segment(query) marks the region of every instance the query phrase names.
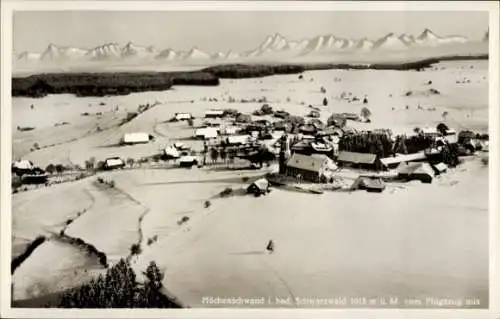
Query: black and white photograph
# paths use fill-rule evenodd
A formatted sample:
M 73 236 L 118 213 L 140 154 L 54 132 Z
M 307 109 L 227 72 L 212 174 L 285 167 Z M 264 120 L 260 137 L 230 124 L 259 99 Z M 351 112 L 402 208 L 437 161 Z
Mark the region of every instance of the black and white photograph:
M 403 6 L 363 10 L 325 2 L 326 10 L 313 10 L 279 1 L 269 8 L 225 2 L 216 7 L 177 4 L 148 10 L 137 2 L 125 9 L 115 0 L 106 7 L 74 7 L 62 0 L 60 7 L 12 9 L 10 21 L 11 44 L 2 40 L 2 61 L 11 67 L 2 88 L 2 184 L 2 208 L 2 248 L 2 267 L 11 268 L 2 284 L 9 294 L 8 309 L 164 309 L 320 309 L 492 310 L 493 214 L 498 164 L 490 161 L 490 150 L 498 152 L 498 133 L 491 125 L 493 115 L 498 121 L 498 87 L 493 87 L 491 62 L 497 63 L 498 21 L 492 29 L 492 10 L 498 15 L 498 2 L 482 2 L 469 10 L 450 5 L 434 10 L 430 1 L 424 11 Z

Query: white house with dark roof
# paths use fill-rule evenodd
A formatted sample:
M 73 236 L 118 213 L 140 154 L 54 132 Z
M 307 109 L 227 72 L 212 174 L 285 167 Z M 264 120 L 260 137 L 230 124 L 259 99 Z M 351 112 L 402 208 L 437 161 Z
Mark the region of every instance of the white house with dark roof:
M 286 176 L 299 177 L 304 180 L 312 182 L 320 182 L 322 176 L 326 177 L 327 179 L 332 177 L 333 173 L 337 168 L 337 167 L 331 158 L 323 154 L 314 154 L 310 156 L 297 153 L 294 153 L 291 158 L 287 162 L 285 172 Z

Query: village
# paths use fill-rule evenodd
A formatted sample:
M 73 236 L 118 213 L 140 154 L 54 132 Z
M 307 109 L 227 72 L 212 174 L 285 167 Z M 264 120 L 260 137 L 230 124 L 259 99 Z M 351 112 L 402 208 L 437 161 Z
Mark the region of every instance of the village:
M 26 159 L 20 159 L 12 163 L 13 181 L 13 191 L 28 190 L 31 185 L 48 185 L 61 182 L 61 176 L 64 171 L 71 176 L 67 181 L 76 180 L 92 175 L 97 172 L 118 169 L 134 169 L 154 162 L 156 167 L 197 168 L 223 166 L 228 170 L 245 168 L 258 169 L 276 164 L 277 169 L 247 188 L 258 195 L 267 193 L 269 186 L 291 186 L 319 194 L 326 190 L 350 191 L 363 189 L 372 192 L 383 192 L 386 182 L 400 182 L 418 180 L 424 183 L 432 183 L 433 179 L 459 165 L 461 157 L 474 155 L 480 152 L 488 152 L 488 134 L 478 134 L 467 130 L 458 132 L 442 122 L 435 127 L 415 128 L 412 132 L 396 135 L 388 127 L 360 132 L 350 126 L 351 122 L 370 122 L 371 111 L 364 106 L 360 115 L 353 113 L 333 113 L 324 124 L 320 119 L 319 109 L 310 105 L 311 111 L 306 116 L 293 115 L 283 110 L 275 110 L 266 102 L 250 115 L 232 109 L 210 109 L 200 118 L 195 118 L 190 112 L 176 113 L 165 125 L 185 126 L 192 130 L 192 136 L 186 136 L 165 147 L 160 153 L 137 159 L 112 156 L 97 161 L 93 158 L 85 162 L 85 167 L 66 167 L 60 164 L 49 164 L 44 170 Z M 153 134 L 145 132 L 126 132 L 117 144 L 123 147 L 149 143 L 155 138 Z M 362 100 L 354 97 L 353 102 Z M 321 93 L 327 91 L 321 86 Z M 342 93 L 342 99 L 349 94 Z M 259 185 L 257 192 L 254 185 Z M 324 105 L 328 103 L 325 96 Z M 368 102 L 365 96 L 363 103 Z

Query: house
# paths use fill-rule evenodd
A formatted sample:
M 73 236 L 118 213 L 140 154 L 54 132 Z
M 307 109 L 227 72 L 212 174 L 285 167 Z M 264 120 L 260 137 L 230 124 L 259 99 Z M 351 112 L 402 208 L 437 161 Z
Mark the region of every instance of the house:
M 414 162 L 427 160 L 427 157 L 424 151 L 420 152 L 411 154 L 397 154 L 397 155 L 393 157 L 389 157 L 380 159 L 381 164 L 386 168 L 394 168 L 402 162 Z
M 224 111 L 222 110 L 217 110 L 213 109 L 205 112 L 205 118 L 222 118 L 224 115 Z
M 252 119 L 251 115 L 247 114 L 239 113 L 235 118 L 235 122 L 238 123 L 251 123 Z
M 323 154 L 315 154 L 310 156 L 294 153 L 290 159 L 286 162 L 285 174 L 288 176 L 299 177 L 304 180 L 312 182 L 321 182 L 324 177 L 327 181 L 331 179 L 334 171 L 338 168 L 333 161 L 327 156 Z
M 174 119 L 178 121 L 189 120 L 194 119 L 194 117 L 189 113 L 175 113 Z
M 178 150 L 189 150 L 191 147 L 180 142 L 176 142 L 173 144 L 173 148 L 174 147 Z
M 122 144 L 131 145 L 133 144 L 148 143 L 153 137 L 147 133 L 139 132 L 135 133 L 127 133 L 123 136 L 122 140 Z
M 434 169 L 436 175 L 439 175 L 446 172 L 448 168 L 447 165 L 441 162 L 441 163 L 436 164 L 431 167 Z
M 112 158 L 107 158 L 104 162 L 104 166 L 102 167 L 106 170 L 119 169 L 125 167 L 125 163 L 121 158 L 117 157 L 110 157 Z
M 254 139 L 249 135 L 236 135 L 234 136 L 228 136 L 225 141 L 229 145 L 241 145 L 246 144 L 252 141 Z
M 12 173 L 14 173 L 19 176 L 30 173 L 33 170 L 34 166 L 32 162 L 28 160 L 20 160 L 12 163 Z
M 360 118 L 357 114 L 353 113 L 342 113 L 339 115 L 348 120 L 359 121 L 360 119 Z
M 43 184 L 47 182 L 48 178 L 48 177 L 47 173 L 43 170 L 37 167 L 36 167 L 31 170 L 31 171 L 27 173 L 22 175 L 21 179 L 21 183 L 24 184 Z
M 269 184 L 268 180 L 264 178 L 261 178 L 250 184 L 247 188 L 247 193 L 253 194 L 257 196 L 260 196 L 261 194 L 265 194 L 269 192 Z
M 315 126 L 310 124 L 304 124 L 299 127 L 299 132 L 303 134 L 313 135 L 315 134 L 317 130 Z
M 344 131 L 340 128 L 333 126 L 329 126 L 325 128 L 320 132 L 321 135 L 334 136 L 342 137 L 344 133 Z
M 274 123 L 273 124 L 273 128 L 275 131 L 279 131 L 290 132 L 292 127 L 292 124 L 284 121 L 278 121 Z
M 342 127 L 342 130 L 344 135 L 349 134 L 357 134 L 358 132 L 355 128 L 347 126 L 343 126 L 345 127 Z
M 425 127 L 419 132 L 422 134 L 427 137 L 437 137 L 441 135 L 441 134 L 436 128 L 430 127 Z
M 398 178 L 408 181 L 413 180 L 419 180 L 423 183 L 432 183 L 433 178 L 434 176 L 434 172 L 431 166 L 427 163 L 409 163 L 401 162 L 397 169 L 398 174 Z
M 349 152 L 345 151 L 340 151 L 337 157 L 337 162 L 342 166 L 370 169 L 381 169 L 382 165 L 379 158 L 376 154 L 366 153 Z
M 355 190 L 359 189 L 368 191 L 369 192 L 381 192 L 385 190 L 386 186 L 384 182 L 381 178 L 375 178 L 363 177 L 359 176 L 354 182 L 351 186 L 350 188 L 351 190 Z
M 233 135 L 237 133 L 239 129 L 239 127 L 235 126 L 226 126 L 220 129 L 220 133 L 223 135 Z
M 448 134 L 442 137 L 448 144 L 454 144 L 458 143 L 458 135 L 456 134 Z
M 184 156 L 179 159 L 179 166 L 182 167 L 187 167 L 192 168 L 190 167 L 198 165 L 198 160 L 196 157 L 187 155 L 188 156 Z
M 209 139 L 216 138 L 218 135 L 218 130 L 215 128 L 208 127 L 206 128 L 197 129 L 195 132 L 196 137 L 198 138 Z
M 163 151 L 163 155 L 167 158 L 178 158 L 180 157 L 180 153 L 178 149 L 176 147 L 172 146 L 167 146 Z

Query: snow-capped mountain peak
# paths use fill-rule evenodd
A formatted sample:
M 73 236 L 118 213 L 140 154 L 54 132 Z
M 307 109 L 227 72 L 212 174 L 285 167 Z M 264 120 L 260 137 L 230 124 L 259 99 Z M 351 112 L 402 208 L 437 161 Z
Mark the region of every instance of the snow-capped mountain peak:
M 186 53 L 183 57 L 183 59 L 193 59 L 197 60 L 204 59 L 210 59 L 210 55 L 207 53 L 201 50 L 196 47 L 194 47 Z
M 400 38 L 396 37 L 394 33 L 390 33 L 376 41 L 373 45 L 373 49 L 388 50 L 403 50 L 407 48 L 408 47 Z
M 176 59 L 179 55 L 178 53 L 170 48 L 163 50 L 154 58 L 159 59 L 172 60 Z
M 438 36 L 433 32 L 429 29 L 426 28 L 417 38 L 417 40 L 422 41 L 435 41 L 439 39 L 440 37 Z
M 63 60 L 73 60 L 78 59 L 84 56 L 87 52 L 86 50 L 78 48 L 70 47 L 60 47 L 55 45 L 51 43 L 47 48 L 41 55 L 40 59 L 45 60 L 50 60 L 54 61 Z
M 96 47 L 90 50 L 86 53 L 86 56 L 92 60 L 103 60 L 116 59 L 121 57 L 121 51 L 119 45 L 116 43 L 106 43 L 106 44 L 99 46 Z

